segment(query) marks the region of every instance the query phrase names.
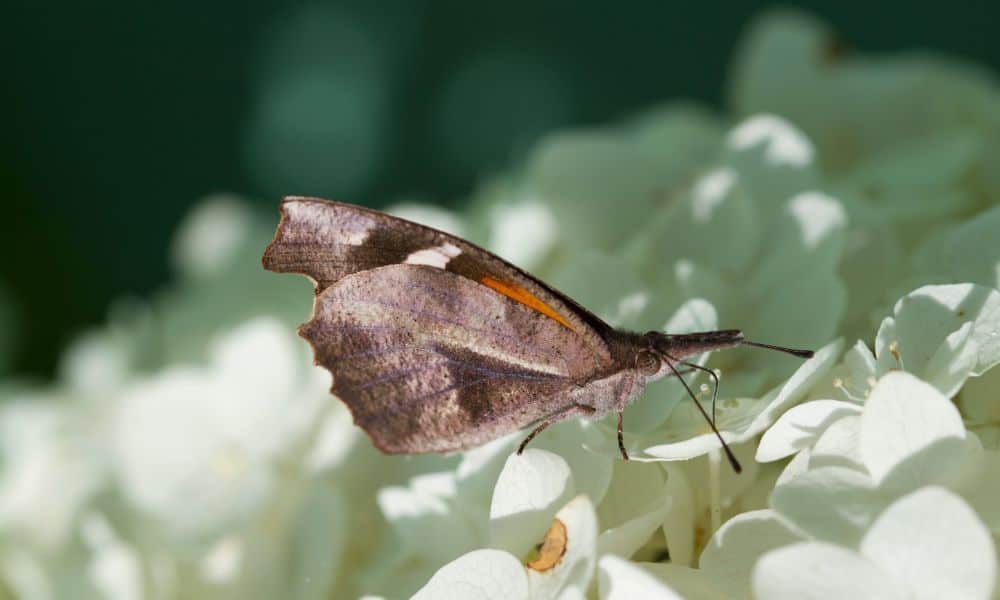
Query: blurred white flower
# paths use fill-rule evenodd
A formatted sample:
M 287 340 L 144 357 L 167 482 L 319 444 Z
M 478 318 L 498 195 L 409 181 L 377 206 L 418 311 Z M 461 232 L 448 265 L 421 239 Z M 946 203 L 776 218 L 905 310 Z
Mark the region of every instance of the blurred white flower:
M 219 272 L 228 264 L 233 262 L 234 256 L 249 234 L 253 223 L 253 216 L 248 206 L 238 197 L 220 194 L 205 199 L 185 216 L 173 238 L 171 247 L 172 261 L 175 268 L 188 277 L 206 277 Z
M 88 432 L 79 430 L 78 415 L 57 399 L 25 395 L 5 404 L 0 411 L 0 439 L 3 451 L 3 467 L 0 473 L 0 531 L 24 550 L 33 550 L 45 555 L 54 555 L 72 541 L 77 521 L 91 497 L 100 490 L 106 475 L 102 456 L 87 437 Z
M 414 202 L 401 202 L 388 207 L 385 211 L 396 216 L 462 237 L 466 236 L 465 226 L 461 217 L 450 211 L 430 205 Z
M 141 510 L 155 517 L 180 539 L 217 535 L 236 526 L 272 495 L 278 461 L 297 448 L 328 400 L 328 377 L 309 365 L 304 347 L 279 323 L 264 319 L 244 326 L 215 343 L 208 368 L 177 366 L 129 387 L 117 408 L 113 424 L 114 468 L 126 497 Z

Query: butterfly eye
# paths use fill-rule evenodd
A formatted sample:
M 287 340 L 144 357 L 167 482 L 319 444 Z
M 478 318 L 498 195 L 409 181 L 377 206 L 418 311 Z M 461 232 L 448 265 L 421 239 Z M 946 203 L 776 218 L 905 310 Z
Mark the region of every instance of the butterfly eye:
M 659 371 L 661 364 L 660 360 L 654 353 L 647 351 L 641 351 L 637 358 L 637 368 L 642 375 L 649 376 L 654 375 Z

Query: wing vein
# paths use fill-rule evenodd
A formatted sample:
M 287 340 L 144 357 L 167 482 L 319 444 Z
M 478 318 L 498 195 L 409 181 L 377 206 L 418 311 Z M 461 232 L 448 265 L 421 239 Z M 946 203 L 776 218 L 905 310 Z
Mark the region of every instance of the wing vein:
M 443 316 L 434 312 L 421 310 L 408 306 L 375 298 L 351 298 L 350 301 L 365 304 L 369 304 L 385 308 L 396 309 L 418 316 L 450 325 L 460 327 L 474 333 L 481 334 L 504 340 L 513 348 L 524 348 L 524 340 L 520 337 L 488 329 L 473 327 L 466 323 Z M 569 366 L 565 357 L 560 356 L 563 372 L 570 372 Z
M 494 378 L 513 379 L 528 381 L 555 381 L 567 379 L 563 376 L 542 373 L 534 374 L 484 367 L 465 360 L 446 357 L 441 357 L 445 360 L 431 364 L 426 364 L 411 368 L 397 370 L 367 381 L 353 387 L 358 391 L 367 389 L 396 380 L 405 378 L 410 375 L 421 373 L 435 368 L 442 365 L 454 365 L 463 366 L 467 371 L 491 374 Z

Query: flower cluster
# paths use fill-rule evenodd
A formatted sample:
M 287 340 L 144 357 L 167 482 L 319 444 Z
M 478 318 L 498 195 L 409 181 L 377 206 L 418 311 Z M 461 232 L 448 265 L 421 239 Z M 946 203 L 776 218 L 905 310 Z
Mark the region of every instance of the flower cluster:
M 615 326 L 676 332 L 739 327 L 752 339 L 818 350 L 809 361 L 747 348 L 699 358 L 722 378 L 715 421 L 745 468 L 736 475 L 721 461 L 719 444 L 677 381 L 658 381 L 625 414 L 625 440 L 633 461 L 619 460 L 615 422 L 572 420 L 550 427 L 519 457 L 517 434 L 457 456 L 386 457 L 378 453 L 331 394 L 329 374 L 315 367 L 293 328 L 309 314 L 312 286 L 305 280 L 262 272 L 258 259 L 275 223 L 229 195 L 209 198 L 181 226 L 170 255 L 178 273 L 173 284 L 152 299 L 124 299 L 111 308 L 106 326 L 77 340 L 65 353 L 57 382 L 43 387 L 7 382 L 0 390 L 0 581 L 6 590 L 29 598 L 340 598 L 685 598 L 996 597 L 1000 529 L 1000 227 L 1000 88 L 987 71 L 935 56 L 857 57 L 842 53 L 824 25 L 801 15 L 773 14 L 753 24 L 735 60 L 728 114 L 673 103 L 608 127 L 557 132 L 539 142 L 518 168 L 483 184 L 460 215 L 420 204 L 397 205 L 392 212 L 472 239 L 540 276 Z M 712 390 L 704 376 L 691 384 L 701 401 L 710 401 Z

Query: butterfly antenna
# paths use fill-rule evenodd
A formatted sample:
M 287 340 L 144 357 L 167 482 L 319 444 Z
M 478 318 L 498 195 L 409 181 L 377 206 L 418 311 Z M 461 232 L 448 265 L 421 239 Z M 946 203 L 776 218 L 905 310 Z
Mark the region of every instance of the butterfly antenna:
M 716 404 L 719 388 L 719 378 L 715 371 L 699 365 L 685 361 L 682 361 L 677 364 L 683 365 L 691 369 L 701 371 L 707 373 L 714 381 L 714 386 L 711 407 L 711 420 L 714 425 L 716 418 Z
M 674 374 L 681 382 L 697 408 L 711 428 L 712 431 L 720 442 L 722 447 L 731 466 L 736 473 L 742 473 L 742 467 L 732 451 L 721 435 L 719 431 L 711 418 L 702 406 L 688 384 L 673 365 L 674 360 L 668 355 L 664 356 L 668 359 L 664 361 Z
M 796 349 L 751 341 L 747 340 L 741 340 L 740 344 L 756 347 L 773 350 L 789 354 L 797 357 L 806 359 L 811 358 L 815 355 L 813 350 Z

